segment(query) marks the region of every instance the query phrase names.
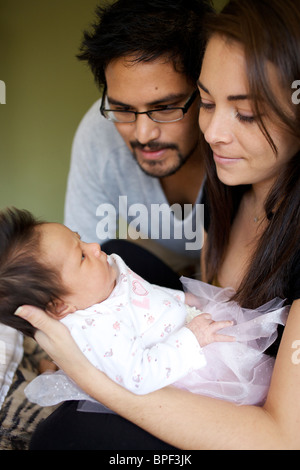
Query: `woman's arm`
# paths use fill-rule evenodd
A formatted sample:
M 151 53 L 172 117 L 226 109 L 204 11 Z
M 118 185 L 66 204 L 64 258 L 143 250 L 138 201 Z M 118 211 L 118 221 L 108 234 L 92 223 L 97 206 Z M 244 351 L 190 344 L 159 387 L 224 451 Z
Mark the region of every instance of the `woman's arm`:
M 80 352 L 66 329 L 58 322 L 50 318 L 44 312 L 31 308 L 22 310 L 28 314 L 24 317 L 40 330 L 35 337 L 39 343 L 62 369 L 89 394 L 122 416 L 163 440 L 176 447 L 183 449 L 300 449 L 299 425 L 300 421 L 300 365 L 294 363 L 292 346 L 295 340 L 300 340 L 300 299 L 293 304 L 281 343 L 267 400 L 264 407 L 246 406 L 239 406 L 219 400 L 200 396 L 171 387 L 160 390 L 144 396 L 136 396 L 120 387 L 94 368 Z

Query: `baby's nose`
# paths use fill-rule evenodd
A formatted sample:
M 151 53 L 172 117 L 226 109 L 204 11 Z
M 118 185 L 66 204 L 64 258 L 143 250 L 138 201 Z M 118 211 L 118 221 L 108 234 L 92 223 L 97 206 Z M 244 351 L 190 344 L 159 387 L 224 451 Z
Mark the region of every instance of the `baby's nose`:
M 97 257 L 99 257 L 101 252 L 101 248 L 99 244 L 97 243 L 91 243 L 90 245 L 90 249 L 93 254 Z

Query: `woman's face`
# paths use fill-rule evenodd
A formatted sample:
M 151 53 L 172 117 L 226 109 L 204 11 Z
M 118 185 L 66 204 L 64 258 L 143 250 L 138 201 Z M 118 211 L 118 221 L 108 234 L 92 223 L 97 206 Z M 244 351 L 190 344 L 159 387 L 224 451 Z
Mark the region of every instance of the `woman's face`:
M 260 185 L 268 190 L 285 164 L 300 148 L 299 140 L 292 136 L 287 129 L 283 127 L 275 116 L 265 111 L 263 117 L 264 123 L 279 153 L 275 154 L 259 127 L 253 111 L 252 101 L 249 95 L 245 58 L 242 46 L 236 42 L 230 42 L 218 35 L 214 35 L 210 40 L 207 47 L 199 80 L 199 86 L 201 97 L 201 106 L 199 120 L 200 127 L 212 150 L 218 176 L 222 182 L 228 185 L 236 185 L 245 184 Z M 274 66 L 268 64 L 270 83 L 283 106 L 288 107 L 286 95 L 280 88 Z

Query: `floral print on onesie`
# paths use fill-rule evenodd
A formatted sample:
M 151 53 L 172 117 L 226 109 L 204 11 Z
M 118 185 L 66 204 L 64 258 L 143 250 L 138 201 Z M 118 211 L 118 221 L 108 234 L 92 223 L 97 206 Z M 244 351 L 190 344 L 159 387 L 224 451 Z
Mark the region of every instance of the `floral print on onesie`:
M 154 285 L 147 282 L 129 268 L 118 255 L 113 254 L 108 258 L 118 271 L 118 276 L 116 286 L 109 298 L 99 304 L 94 305 L 83 311 L 78 311 L 65 317 L 62 321 L 69 329 L 76 342 L 87 357 L 96 367 L 103 371 L 111 378 L 123 386 L 136 393 L 144 394 L 170 384 L 184 376 L 190 371 L 201 367 L 206 364 L 203 352 L 192 332 L 184 327 L 187 314 L 183 292 Z

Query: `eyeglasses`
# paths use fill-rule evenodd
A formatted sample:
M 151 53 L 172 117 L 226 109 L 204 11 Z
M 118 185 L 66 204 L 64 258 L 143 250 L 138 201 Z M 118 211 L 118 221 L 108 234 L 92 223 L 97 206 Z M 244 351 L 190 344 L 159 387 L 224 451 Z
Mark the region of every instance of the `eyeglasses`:
M 162 106 L 156 109 L 142 112 L 132 111 L 113 109 L 106 109 L 104 104 L 108 104 L 107 100 L 106 91 L 105 87 L 103 94 L 100 108 L 100 112 L 104 117 L 110 121 L 118 123 L 132 123 L 137 120 L 137 116 L 141 114 L 146 114 L 153 121 L 159 123 L 170 123 L 180 121 L 188 111 L 191 106 L 199 94 L 198 90 L 195 90 L 189 98 L 183 107 L 174 107 Z

